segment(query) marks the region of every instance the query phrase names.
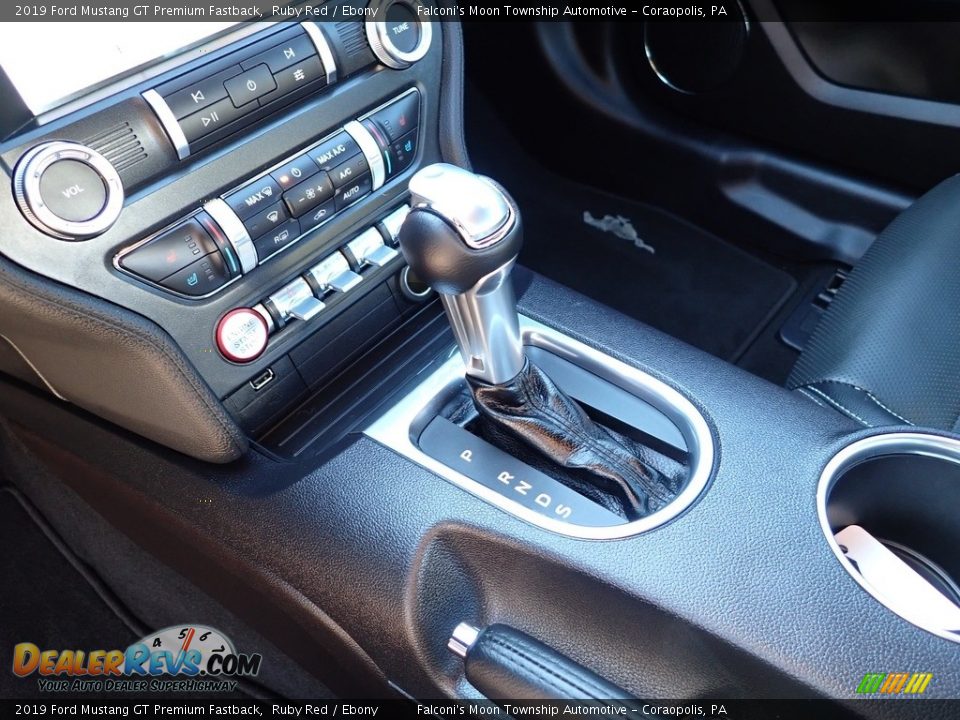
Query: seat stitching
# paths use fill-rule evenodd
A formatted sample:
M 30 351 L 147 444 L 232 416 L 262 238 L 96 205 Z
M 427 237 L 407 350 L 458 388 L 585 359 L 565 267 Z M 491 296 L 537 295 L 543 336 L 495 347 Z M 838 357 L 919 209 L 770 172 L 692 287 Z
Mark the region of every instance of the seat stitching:
M 821 397 L 837 409 L 852 418 L 857 420 L 867 427 L 870 427 L 870 423 L 859 416 L 851 410 L 818 389 L 808 385 L 807 388 Z

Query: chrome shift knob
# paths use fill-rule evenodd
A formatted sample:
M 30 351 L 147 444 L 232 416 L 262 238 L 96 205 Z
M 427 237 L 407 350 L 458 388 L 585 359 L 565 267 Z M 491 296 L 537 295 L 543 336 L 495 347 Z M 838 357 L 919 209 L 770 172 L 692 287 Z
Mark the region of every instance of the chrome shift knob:
M 525 359 L 521 343 L 515 297 L 509 276 L 523 242 L 519 214 L 513 201 L 502 188 L 491 180 L 450 164 L 434 164 L 419 171 L 410 179 L 411 209 L 399 232 L 400 248 L 413 271 L 440 295 L 469 376 L 490 384 L 502 384 L 514 378 L 523 367 Z

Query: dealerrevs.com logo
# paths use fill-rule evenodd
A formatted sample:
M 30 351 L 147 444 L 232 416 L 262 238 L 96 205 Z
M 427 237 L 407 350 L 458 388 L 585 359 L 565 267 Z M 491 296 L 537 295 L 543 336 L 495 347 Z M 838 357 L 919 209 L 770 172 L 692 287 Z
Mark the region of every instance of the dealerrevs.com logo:
M 229 639 L 216 629 L 199 625 L 170 626 L 146 636 L 122 650 L 41 649 L 35 644 L 27 642 L 16 644 L 13 655 L 13 673 L 20 677 L 37 676 L 39 690 L 47 692 L 233 691 L 237 684 L 235 678 L 257 676 L 262 660 L 262 655 L 238 653 Z

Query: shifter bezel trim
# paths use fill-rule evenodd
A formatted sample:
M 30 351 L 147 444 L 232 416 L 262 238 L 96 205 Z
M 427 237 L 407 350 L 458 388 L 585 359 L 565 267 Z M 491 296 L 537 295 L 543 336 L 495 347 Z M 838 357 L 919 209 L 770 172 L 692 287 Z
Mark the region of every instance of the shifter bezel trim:
M 585 540 L 615 540 L 631 537 L 660 527 L 682 514 L 702 495 L 712 476 L 716 452 L 713 436 L 705 419 L 693 403 L 672 387 L 645 372 L 602 353 L 556 330 L 520 314 L 522 344 L 543 349 L 567 360 L 653 405 L 673 422 L 681 432 L 686 443 L 691 471 L 688 480 L 673 501 L 660 510 L 644 518 L 612 526 L 598 527 L 585 526 L 551 518 L 534 512 L 508 497 L 488 488 L 426 454 L 416 445 L 420 434 L 458 385 L 464 381 L 465 366 L 455 349 L 445 362 L 365 429 L 364 434 L 388 448 L 485 501 L 529 523 L 564 536 Z

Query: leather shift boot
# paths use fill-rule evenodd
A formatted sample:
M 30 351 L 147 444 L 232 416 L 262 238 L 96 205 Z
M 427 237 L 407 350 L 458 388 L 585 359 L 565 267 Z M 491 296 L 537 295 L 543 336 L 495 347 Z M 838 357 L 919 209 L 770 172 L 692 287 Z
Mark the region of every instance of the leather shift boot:
M 527 360 L 523 369 L 514 379 L 501 385 L 487 385 L 467 377 L 477 409 L 486 424 L 505 436 L 516 439 L 538 451 L 555 464 L 574 471 L 581 477 L 586 473 L 596 489 L 614 496 L 620 501 L 628 517 L 635 519 L 651 514 L 672 500 L 679 490 L 680 480 L 657 470 L 643 459 L 651 452 L 642 445 L 594 422 L 578 403 L 561 391 L 543 371 Z

